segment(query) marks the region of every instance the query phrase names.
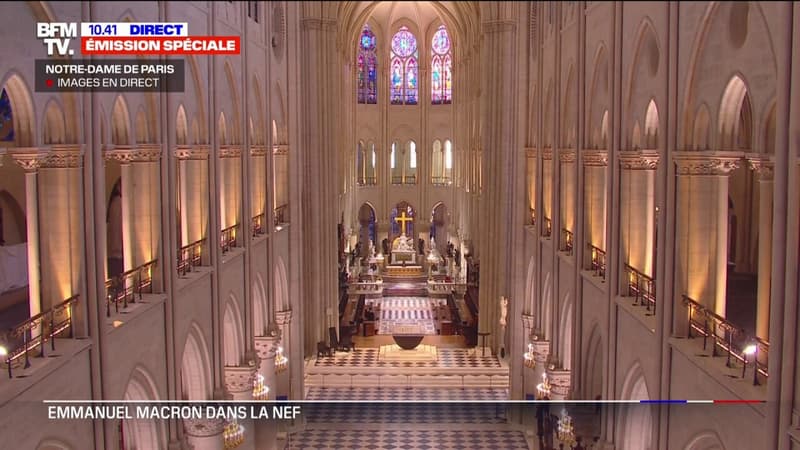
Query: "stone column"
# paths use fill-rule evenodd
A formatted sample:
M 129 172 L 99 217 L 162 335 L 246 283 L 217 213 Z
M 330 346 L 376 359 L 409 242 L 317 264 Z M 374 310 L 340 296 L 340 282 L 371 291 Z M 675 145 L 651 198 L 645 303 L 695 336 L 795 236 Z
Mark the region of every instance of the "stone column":
M 258 372 L 263 376 L 265 385 L 269 388 L 268 399 L 274 399 L 276 391 L 275 359 L 276 351 L 280 344 L 280 337 L 276 335 L 274 336 L 255 336 L 255 350 L 260 361 Z
M 523 187 L 516 175 L 520 163 L 524 162 L 524 154 L 517 144 L 519 138 L 516 127 L 518 120 L 517 57 L 516 46 L 508 44 L 517 40 L 519 14 L 522 7 L 521 3 L 509 3 L 507 8 L 481 8 L 481 28 L 483 35 L 479 54 L 484 76 L 480 78 L 480 115 L 483 125 L 477 150 L 481 163 L 478 167 L 478 183 L 481 194 L 479 218 L 482 235 L 492 237 L 479 240 L 480 276 L 478 332 L 489 333 L 486 339 L 486 344 L 498 354 L 506 339 L 499 321 L 501 311 L 500 302 L 503 297 L 511 297 L 514 284 L 512 280 L 514 271 L 510 265 L 509 250 L 514 248 L 514 239 L 521 232 L 513 227 L 511 218 L 517 209 L 523 207 L 524 201 L 516 201 L 516 186 Z M 512 302 L 521 300 L 512 298 Z
M 584 234 L 586 243 L 590 244 L 602 249 L 606 249 L 606 232 L 607 222 L 606 218 L 607 208 L 607 174 L 608 154 L 606 150 L 585 150 L 582 156 L 584 171 Z M 591 252 L 585 251 L 585 259 L 583 267 L 587 267 L 591 261 Z
M 83 186 L 82 171 L 83 151 L 80 145 L 53 145 L 49 156 L 44 160 L 38 173 L 39 203 L 39 223 L 48 225 L 45 230 L 40 230 L 39 237 L 41 257 L 40 261 L 41 273 L 41 307 L 45 310 L 78 293 L 80 276 L 83 266 L 84 247 L 83 242 Z
M 571 374 L 569 370 L 555 368 L 553 369 L 547 368 L 547 376 L 549 380 L 551 388 L 551 400 L 565 400 L 570 397 L 571 387 Z
M 548 360 L 550 355 L 550 349 L 551 341 L 541 339 L 537 336 L 533 336 L 536 338 L 531 341 L 535 365 L 533 371 L 534 390 L 535 390 L 535 386 L 542 382 L 543 376 L 546 373 Z
M 222 419 L 188 419 L 184 421 L 184 429 L 189 444 L 195 450 L 223 450 L 224 446 L 224 442 L 223 433 L 226 422 Z
M 208 215 L 208 188 L 209 184 L 208 167 L 209 147 L 205 145 L 198 145 L 194 146 L 178 146 L 173 153 L 178 160 L 178 169 L 180 173 L 180 207 L 181 241 L 178 246 L 184 246 L 196 241 L 207 237 Z M 203 263 L 207 263 L 208 253 L 206 250 Z
M 253 389 L 257 367 L 254 365 L 250 366 L 224 367 L 224 373 L 226 390 L 231 394 L 232 400 L 248 402 L 253 402 Z M 238 419 L 238 423 L 244 428 L 244 442 L 239 448 L 243 450 L 248 449 L 255 449 L 255 427 L 252 419 L 248 418 L 246 419 Z
M 42 309 L 40 290 L 39 212 L 37 171 L 47 155 L 37 149 L 30 149 L 16 149 L 12 155 L 15 162 L 25 170 L 26 198 L 26 218 L 27 248 L 28 282 L 30 316 L 32 317 L 40 313 Z
M 562 230 L 567 230 L 573 233 L 573 249 L 574 247 L 574 236 L 576 229 L 575 220 L 576 212 L 575 207 L 577 178 L 575 172 L 575 162 L 576 154 L 575 150 L 569 149 L 562 149 L 559 151 L 560 175 L 560 190 L 561 195 L 560 210 L 559 249 L 560 250 L 566 250 L 566 243 Z
M 551 236 L 552 230 L 548 231 L 548 226 L 552 226 L 553 218 L 553 179 L 554 175 L 553 158 L 553 153 L 551 148 L 544 148 L 542 151 L 542 211 L 540 228 L 543 236 Z
M 276 311 L 276 322 L 279 327 L 281 339 L 278 343 L 278 348 L 282 348 L 284 356 L 289 355 L 289 349 L 292 344 L 289 340 L 290 332 L 290 326 L 292 318 L 292 310 Z M 276 381 L 275 388 L 275 396 L 283 395 L 288 398 L 292 398 L 291 374 L 292 368 L 289 360 L 286 370 L 279 370 L 276 368 L 275 377 Z M 274 365 L 274 357 L 273 362 Z
M 674 152 L 677 178 L 676 219 L 677 269 L 681 294 L 685 294 L 705 307 L 721 316 L 725 316 L 728 244 L 728 174 L 738 167 L 742 152 Z M 675 318 L 687 320 L 686 314 L 679 314 Z M 687 331 L 680 329 L 680 333 Z
M 769 342 L 769 325 L 772 260 L 772 245 L 774 166 L 773 160 L 758 155 L 747 158 L 751 169 L 755 171 L 758 177 L 759 198 L 758 217 L 758 269 L 756 327 L 756 336 Z
M 221 182 L 219 195 L 220 203 L 220 225 L 221 229 L 225 229 L 234 225 L 242 222 L 240 211 L 241 211 L 241 172 L 240 168 L 241 160 L 241 147 L 238 145 L 226 145 L 220 147 L 219 154 L 220 158 L 219 162 Z M 243 232 L 247 228 L 238 230 L 235 232 Z
M 653 277 L 655 263 L 654 259 L 655 231 L 655 177 L 659 159 L 658 151 L 619 152 L 621 172 L 620 195 L 620 225 L 622 256 L 622 261 L 646 275 Z

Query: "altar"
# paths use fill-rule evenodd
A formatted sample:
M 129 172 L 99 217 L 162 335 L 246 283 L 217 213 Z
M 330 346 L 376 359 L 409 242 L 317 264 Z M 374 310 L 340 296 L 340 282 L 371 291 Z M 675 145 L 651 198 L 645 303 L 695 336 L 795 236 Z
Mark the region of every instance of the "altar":
M 395 265 L 412 265 L 416 264 L 416 252 L 409 242 L 411 240 L 404 234 L 397 238 L 396 238 L 392 245 L 392 250 L 390 264 Z

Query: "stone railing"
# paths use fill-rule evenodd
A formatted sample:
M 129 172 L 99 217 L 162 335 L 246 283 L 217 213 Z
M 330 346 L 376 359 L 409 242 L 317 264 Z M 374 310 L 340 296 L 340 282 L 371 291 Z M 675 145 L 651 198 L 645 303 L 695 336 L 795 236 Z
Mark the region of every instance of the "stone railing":
M 288 204 L 284 204 L 277 207 L 273 209 L 273 216 L 274 226 L 276 227 L 283 224 L 289 223 Z
M 378 281 L 376 282 L 362 282 L 350 283 L 348 289 L 348 294 L 382 294 L 383 290 L 383 281 Z
M 761 379 L 765 380 L 769 377 L 768 370 L 769 343 L 748 333 L 705 307 L 686 295 L 682 295 L 683 303 L 687 308 L 689 329 L 688 327 L 688 338 L 703 337 L 703 349 L 707 350 L 710 341 L 712 357 L 721 356 L 726 356 L 726 367 L 734 368 L 737 363 L 741 363 L 742 371 L 742 378 L 744 378 L 749 358 L 754 367 L 753 378 L 753 385 L 761 385 Z
M 377 178 L 374 176 L 368 176 L 366 177 L 360 177 L 358 180 L 357 184 L 360 186 L 372 186 L 377 185 Z
M 5 356 L 9 379 L 13 377 L 12 368 L 21 366 L 26 369 L 30 367 L 30 355 L 39 347 L 39 352 L 36 356 L 45 357 L 45 342 L 50 341 L 51 351 L 55 351 L 55 338 L 62 333 L 72 337 L 72 308 L 79 299 L 79 295 L 74 295 L 44 312 L 37 314 L 11 329 L 8 334 L 9 341 L 17 343 Z
M 552 222 L 550 218 L 546 217 L 544 217 L 544 226 L 542 232 L 543 237 L 547 237 L 548 238 L 551 236 L 552 232 Z
M 157 260 L 153 260 L 106 280 L 107 313 L 107 317 L 111 317 L 111 305 L 114 305 L 115 313 L 119 313 L 121 303 L 123 309 L 127 308 L 129 303 L 134 303 L 137 295 L 142 300 L 142 294 L 152 292 L 152 271 L 156 264 Z

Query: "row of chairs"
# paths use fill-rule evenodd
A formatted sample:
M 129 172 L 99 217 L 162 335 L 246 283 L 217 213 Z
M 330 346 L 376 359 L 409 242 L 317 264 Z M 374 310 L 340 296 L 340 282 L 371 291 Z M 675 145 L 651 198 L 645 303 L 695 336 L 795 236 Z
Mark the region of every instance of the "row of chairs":
M 352 339 L 352 330 L 349 328 L 342 328 L 343 332 L 341 338 L 341 342 L 337 337 L 336 327 L 330 327 L 329 329 L 330 345 L 329 347 L 324 341 L 317 342 L 317 358 L 324 356 L 333 356 L 336 351 L 348 351 L 355 350 L 355 345 Z

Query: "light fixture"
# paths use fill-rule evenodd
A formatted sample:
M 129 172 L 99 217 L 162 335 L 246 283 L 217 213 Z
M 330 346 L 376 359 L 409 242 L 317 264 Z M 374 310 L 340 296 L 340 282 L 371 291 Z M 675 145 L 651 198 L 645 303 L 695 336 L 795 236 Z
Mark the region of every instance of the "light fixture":
M 533 344 L 529 342 L 528 347 L 528 351 L 523 355 L 524 357 L 524 366 L 533 369 L 535 366 L 535 361 L 533 355 Z
M 747 366 L 747 360 L 749 355 L 753 355 L 753 385 L 756 386 L 760 384 L 758 380 L 758 363 L 757 358 L 758 346 L 756 342 L 748 344 L 742 351 L 743 353 L 743 361 L 742 378 L 744 378 Z
M 536 387 L 539 401 L 540 400 L 550 399 L 551 388 L 546 372 L 542 374 L 542 383 L 538 384 Z
M 257 373 L 254 380 L 253 393 L 253 399 L 260 401 L 267 400 L 269 392 L 269 387 L 265 385 L 264 380 L 265 382 L 264 376 L 258 373 Z
M 238 423 L 238 422 L 234 419 L 226 423 L 223 433 L 224 445 L 224 450 L 230 450 L 239 447 L 244 441 L 244 427 Z
M 567 413 L 566 409 L 562 409 L 561 418 L 558 420 L 556 433 L 558 440 L 569 447 L 576 443 L 572 419 Z
M 278 347 L 275 357 L 275 372 L 280 373 L 288 368 L 288 359 L 283 353 L 284 351 L 282 347 Z

